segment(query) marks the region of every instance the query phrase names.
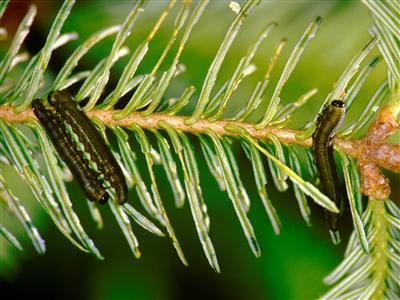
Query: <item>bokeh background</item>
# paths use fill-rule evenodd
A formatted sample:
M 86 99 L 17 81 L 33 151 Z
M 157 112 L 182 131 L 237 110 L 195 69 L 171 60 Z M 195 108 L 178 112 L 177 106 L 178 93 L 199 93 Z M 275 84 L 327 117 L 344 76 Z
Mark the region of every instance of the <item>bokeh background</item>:
M 274 235 L 256 192 L 251 166 L 239 147 L 236 152 L 242 180 L 249 189 L 252 206 L 249 214 L 262 250 L 261 258 L 253 257 L 227 195 L 221 191 L 207 169 L 199 147 L 196 147 L 203 191 L 211 219 L 211 235 L 223 273 L 215 274 L 209 266 L 202 251 L 188 205 L 181 209 L 175 209 L 171 190 L 161 167 L 155 167 L 162 198 L 190 265 L 185 268 L 180 262 L 168 238 L 159 238 L 134 225 L 134 230 L 140 242 L 142 257 L 138 260 L 134 259 L 120 230 L 109 210 L 102 209 L 105 227 L 99 232 L 90 217 L 81 192 L 75 182 L 68 185 L 72 201 L 86 229 L 106 259 L 101 262 L 79 251 L 64 238 L 35 202 L 27 187 L 10 168 L 3 168 L 4 175 L 27 207 L 46 242 L 48 252 L 43 256 L 36 255 L 19 225 L 2 210 L 0 217 L 11 226 L 25 248 L 23 252 L 10 248 L 4 240 L 0 240 L 0 293 L 18 299 L 22 296 L 47 299 L 314 299 L 327 290 L 321 279 L 340 262 L 352 225 L 348 208 L 343 213 L 341 246 L 333 246 L 328 235 L 322 210 L 312 204 L 312 228 L 308 227 L 302 219 L 291 188 L 286 193 L 278 193 L 270 183 L 268 191 L 282 221 L 282 231 L 279 237 Z M 368 28 L 371 22 L 367 9 L 359 1 L 263 1 L 245 22 L 222 67 L 218 81 L 219 85 L 230 77 L 238 61 L 263 27 L 274 20 L 280 24 L 261 46 L 253 61 L 259 69 L 244 81 L 234 95 L 227 112 L 234 111 L 247 100 L 256 82 L 262 78 L 276 43 L 285 36 L 288 40 L 272 75 L 272 86 L 276 83 L 292 48 L 310 21 L 318 15 L 324 18 L 315 38 L 307 48 L 282 94 L 282 101 L 286 104 L 312 88 L 318 88 L 319 92 L 306 106 L 296 113 L 290 126 L 296 128 L 313 119 L 321 103 L 351 59 L 369 40 Z M 212 1 L 195 27 L 181 59 L 187 68 L 185 73 L 176 78 L 168 92 L 168 96 L 177 96 L 191 83 L 198 88 L 194 100 L 198 97 L 205 75 L 234 16 L 226 1 Z M 80 38 L 53 52 L 47 76 L 50 81 L 73 50 L 91 34 L 101 28 L 122 22 L 133 4 L 129 1 L 80 1 L 74 7 L 61 32 L 77 31 Z M 38 13 L 25 45 L 27 52 L 36 53 L 43 45 L 52 22 L 62 3 L 57 1 L 11 1 L 0 24 L 8 30 L 9 38 L 0 43 L 0 56 L 4 54 L 17 27 L 32 2 L 38 6 Z M 165 1 L 148 1 L 144 12 L 136 23 L 126 44 L 132 51 L 146 37 L 165 5 Z M 150 50 L 137 73 L 145 73 L 151 70 L 168 41 L 179 6 L 178 3 L 171 13 L 150 46 Z M 380 63 L 367 80 L 346 120 L 352 120 L 362 109 L 373 92 L 386 76 L 385 63 Z M 109 38 L 100 43 L 85 56 L 77 70 L 90 69 L 109 53 L 113 39 Z M 112 70 L 110 85 L 106 87 L 111 89 L 119 79 L 119 75 L 130 56 L 121 59 Z M 197 103 L 193 100 L 184 111 L 189 114 Z M 135 205 L 138 201 L 136 194 L 131 192 L 129 201 Z M 173 58 L 170 54 L 161 69 L 165 70 Z M 393 190 L 393 199 L 399 199 L 399 188 Z M 266 105 L 267 96 L 259 109 L 261 114 Z M 137 153 L 141 150 L 137 144 L 132 147 Z M 139 163 L 143 172 L 147 172 L 144 163 Z M 394 182 L 399 178 L 389 174 Z

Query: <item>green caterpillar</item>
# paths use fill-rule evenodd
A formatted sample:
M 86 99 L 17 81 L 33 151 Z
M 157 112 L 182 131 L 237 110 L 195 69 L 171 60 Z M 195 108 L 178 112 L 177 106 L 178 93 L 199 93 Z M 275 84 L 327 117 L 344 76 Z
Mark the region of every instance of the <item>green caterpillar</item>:
M 321 185 L 322 192 L 327 196 L 339 207 L 340 207 L 342 197 L 341 196 L 339 181 L 333 154 L 333 139 L 337 130 L 340 126 L 345 116 L 345 106 L 343 102 L 339 100 L 333 100 L 322 112 L 318 118 L 316 128 L 313 134 L 313 142 L 312 149 L 314 158 L 314 162 L 318 171 L 318 175 Z M 338 232 L 338 228 L 339 215 L 326 210 L 326 217 L 329 229 L 333 235 Z
M 102 185 L 97 173 L 89 167 L 88 162 L 84 160 L 82 152 L 78 150 L 71 137 L 68 133 L 59 114 L 55 113 L 48 109 L 38 100 L 34 100 L 31 105 L 34 113 L 46 131 L 55 148 L 72 173 L 79 183 L 87 198 L 91 201 L 102 204 L 107 203 L 109 195 L 106 190 Z
M 90 153 L 90 158 L 97 166 L 99 172 L 104 175 L 104 178 L 110 182 L 111 187 L 115 190 L 116 194 L 115 203 L 122 204 L 126 202 L 128 197 L 128 190 L 125 178 L 121 169 L 118 163 L 91 121 L 81 109 L 72 96 L 66 91 L 55 91 L 50 94 L 49 101 L 50 103 L 65 122 L 70 125 L 73 131 L 77 136 L 79 141 L 85 146 L 85 152 Z

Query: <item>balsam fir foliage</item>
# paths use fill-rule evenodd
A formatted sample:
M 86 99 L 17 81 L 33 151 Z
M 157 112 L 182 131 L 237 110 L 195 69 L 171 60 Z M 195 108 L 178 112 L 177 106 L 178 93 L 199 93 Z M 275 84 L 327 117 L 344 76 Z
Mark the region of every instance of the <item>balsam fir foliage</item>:
M 140 258 L 139 242 L 131 226 L 132 221 L 157 236 L 169 236 L 182 263 L 188 264 L 158 188 L 159 175 L 169 180 L 177 209 L 188 204 L 206 258 L 216 273 L 221 271 L 210 234 L 210 219 L 199 172 L 197 147 L 220 189 L 228 194 L 250 249 L 257 258 L 262 252 L 248 214 L 251 202 L 260 200 L 276 235 L 282 230 L 278 212 L 267 192 L 272 183 L 282 193 L 292 184 L 300 213 L 307 224 L 311 223 L 309 200 L 332 212 L 339 212 L 339 208 L 310 181 L 316 174 L 310 147 L 317 116 L 299 130 L 290 129 L 290 119 L 317 92 L 314 88 L 286 106 L 281 104 L 281 92 L 309 44 L 317 34 L 322 19 L 318 16 L 307 25 L 290 54 L 275 87 L 269 86 L 271 73 L 285 43 L 284 39 L 277 44 L 267 66 L 257 66 L 265 69 L 265 74 L 239 109 L 233 112 L 226 108 L 239 85 L 255 70 L 253 59 L 259 47 L 277 25 L 269 22 L 259 33 L 228 79 L 220 85 L 217 80 L 222 65 L 237 35 L 260 1 L 249 0 L 241 5 L 235 2 L 229 3 L 234 17 L 204 79 L 198 99 L 193 99 L 196 87 L 188 84 L 182 94 L 170 99 L 165 96 L 175 77 L 186 70 L 180 58 L 193 31 L 210 1 L 200 1 L 196 3 L 169 1 L 148 36 L 133 50 L 124 46 L 135 23 L 145 11 L 146 1 L 136 1 L 122 24 L 98 30 L 72 52 L 52 82 L 45 82 L 45 74 L 53 51 L 79 36 L 75 33 L 63 33 L 63 25 L 73 8 L 74 1 L 67 0 L 63 4 L 53 22 L 44 46 L 37 54 L 30 56 L 21 50 L 37 12 L 35 6 L 30 7 L 12 39 L 8 51 L 0 61 L 0 152 L 1 168 L 12 167 L 28 185 L 34 197 L 63 235 L 81 250 L 103 260 L 101 252 L 87 233 L 74 209 L 66 187 L 72 176 L 53 147 L 40 123 L 34 118 L 30 108 L 31 100 L 47 97 L 49 92 L 79 85 L 75 98 L 95 123 L 122 168 L 131 192 L 136 191 L 138 201 L 115 206 L 110 200 L 109 206 L 135 257 Z M 367 61 L 366 57 L 377 47 L 388 69 L 387 78 L 366 103 L 359 117 L 340 129 L 335 144 L 344 179 L 354 226 L 342 263 L 324 279 L 333 287 L 321 299 L 400 299 L 400 210 L 390 198 L 369 199 L 365 206 L 360 192 L 363 176 L 350 150 L 343 146 L 346 140 L 356 140 L 370 122 L 377 107 L 391 106 L 395 119 L 400 111 L 399 84 L 399 42 L 400 8 L 395 2 L 363 1 L 372 16 L 371 38 L 354 56 L 320 105 L 320 110 L 334 99 L 342 99 L 349 110 L 367 77 L 381 59 L 378 55 Z M 7 184 L 7 179 L 0 174 L 1 208 L 18 219 L 39 255 L 45 253 L 45 243 L 23 203 Z M 169 41 L 150 72 L 138 75 L 138 69 L 146 55 L 151 55 L 151 42 L 174 6 L 179 6 Z M 85 54 L 98 43 L 110 36 L 115 38 L 109 54 L 90 70 L 78 72 L 73 70 Z M 235 151 L 237 145 L 243 147 L 260 199 L 249 199 Z M 125 55 L 129 58 L 112 91 L 105 93 L 112 66 Z M 13 229 L 1 221 L 0 236 L 21 251 L 24 247 L 13 233 Z M 108 208 L 87 202 L 90 213 L 99 228 L 103 226 L 101 211 Z M 145 161 L 146 168 L 140 168 L 132 144 L 139 145 Z M 192 113 L 183 115 L 182 111 L 191 101 L 197 103 Z M 160 67 L 168 55 L 174 55 L 172 62 L 164 71 Z M 130 98 L 120 110 L 115 108 L 121 98 L 129 94 Z M 23 74 L 16 77 L 14 71 L 17 64 L 23 64 Z M 7 12 L 7 1 L 1 1 L 0 16 Z M 158 174 L 153 165 L 161 165 L 166 174 Z M 150 185 L 142 178 L 145 171 Z M 274 181 L 267 182 L 267 171 Z

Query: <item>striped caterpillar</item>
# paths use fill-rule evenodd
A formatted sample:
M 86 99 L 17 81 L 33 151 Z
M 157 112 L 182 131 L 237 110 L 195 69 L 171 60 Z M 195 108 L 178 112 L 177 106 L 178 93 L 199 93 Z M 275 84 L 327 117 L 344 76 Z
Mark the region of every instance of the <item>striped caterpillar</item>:
M 112 153 L 90 120 L 75 101 L 72 95 L 65 91 L 55 91 L 50 94 L 49 102 L 65 122 L 71 126 L 73 132 L 77 135 L 79 142 L 83 144 L 86 152 L 90 154 L 90 159 L 96 164 L 99 172 L 104 175 L 105 180 L 109 180 L 111 187 L 115 189 L 116 194 L 115 203 L 122 204 L 127 201 L 128 191 L 126 181 L 121 169 Z
M 339 100 L 334 100 L 324 109 L 318 118 L 316 128 L 313 134 L 313 142 L 312 149 L 314 158 L 314 162 L 318 171 L 318 175 L 321 185 L 322 192 L 327 196 L 339 207 L 341 203 L 341 195 L 339 181 L 333 154 L 333 139 L 337 130 L 342 123 L 345 113 L 345 107 L 343 102 Z M 332 235 L 337 234 L 338 228 L 338 223 L 339 215 L 326 210 L 326 217 L 329 229 Z
M 82 152 L 78 150 L 71 137 L 68 133 L 59 115 L 46 108 L 39 100 L 34 100 L 31 105 L 34 113 L 46 131 L 55 148 L 74 176 L 78 181 L 87 198 L 91 201 L 102 204 L 107 203 L 109 195 L 106 190 L 102 185 L 97 173 L 89 167 L 88 162 L 84 160 Z

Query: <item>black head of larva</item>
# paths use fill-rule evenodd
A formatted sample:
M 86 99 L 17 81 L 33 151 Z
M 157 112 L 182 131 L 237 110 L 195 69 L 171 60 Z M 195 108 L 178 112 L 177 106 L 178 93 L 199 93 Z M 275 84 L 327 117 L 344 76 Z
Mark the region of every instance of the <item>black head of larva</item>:
M 103 204 L 107 203 L 109 198 L 109 194 L 105 191 L 104 192 L 98 203 L 101 204 Z
M 345 106 L 344 102 L 340 100 L 333 100 L 331 103 L 332 106 L 340 108 L 344 108 Z
M 36 99 L 32 101 L 31 105 L 34 112 L 36 113 L 36 111 L 38 111 L 39 106 L 40 108 L 41 103 L 39 99 Z
M 34 99 L 31 104 L 34 113 L 39 119 L 44 119 L 46 118 L 48 114 L 44 105 L 39 99 Z

